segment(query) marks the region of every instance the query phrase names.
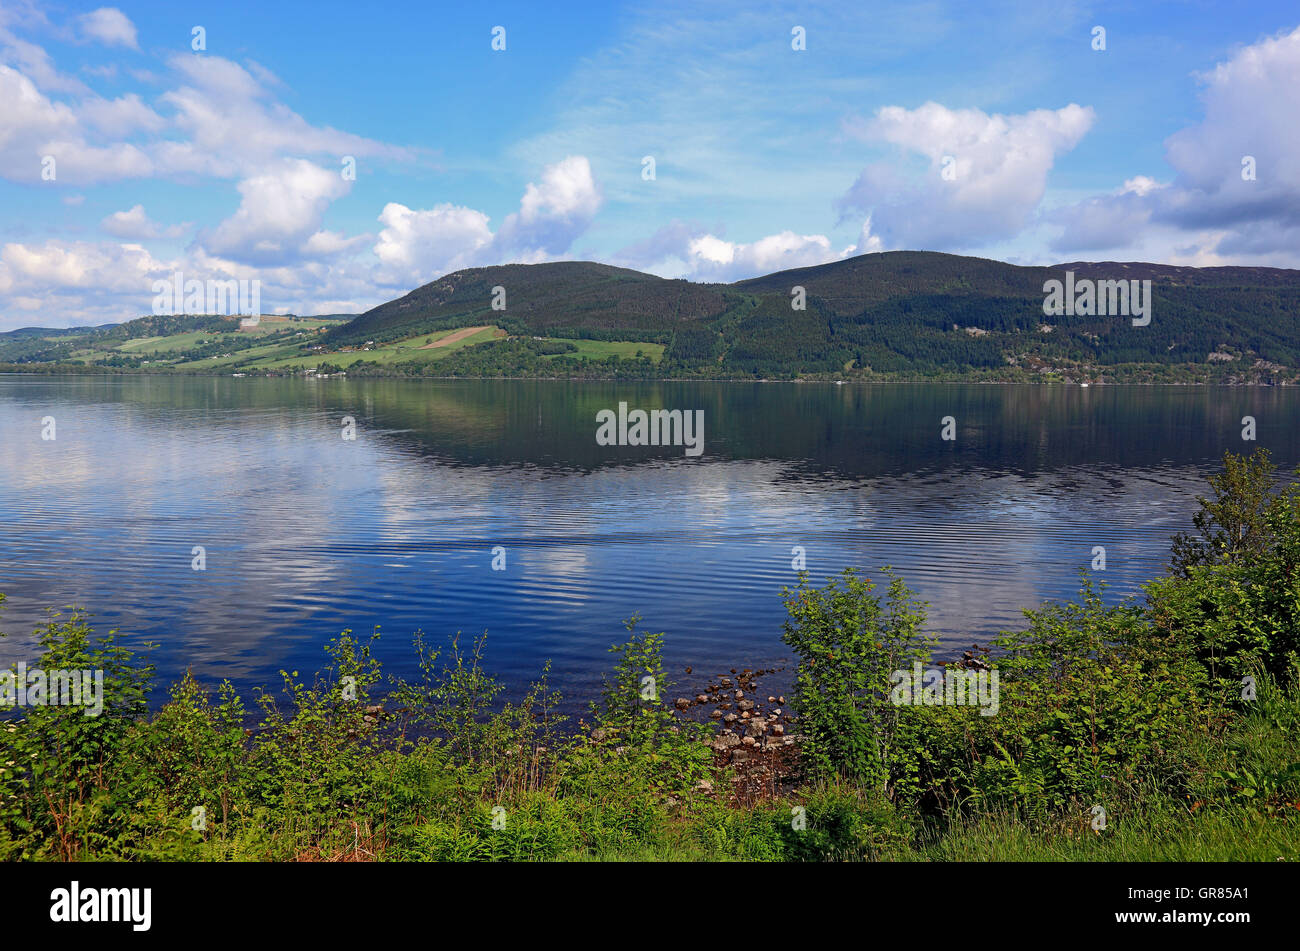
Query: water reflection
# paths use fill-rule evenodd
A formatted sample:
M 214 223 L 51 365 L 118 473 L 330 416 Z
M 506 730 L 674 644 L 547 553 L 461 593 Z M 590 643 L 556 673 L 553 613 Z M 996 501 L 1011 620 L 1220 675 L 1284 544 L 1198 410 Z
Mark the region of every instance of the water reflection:
M 555 678 L 575 697 L 594 687 L 625 617 L 640 611 L 649 627 L 666 631 L 673 661 L 703 667 L 761 664 L 782 656 L 780 588 L 793 582 L 791 548 L 801 545 L 817 580 L 851 563 L 871 571 L 890 563 L 931 605 L 931 626 L 952 643 L 967 643 L 1018 622 L 1020 608 L 1072 593 L 1095 545 L 1106 546 L 1112 598 L 1130 593 L 1166 563 L 1169 535 L 1187 526 L 1191 501 L 1224 449 L 1243 450 L 1240 417 L 1254 415 L 1259 439 L 1285 467 L 1300 461 L 1294 390 L 1018 386 L 346 381 L 3 377 L 0 385 L 0 590 L 8 594 L 0 662 L 31 657 L 30 631 L 46 607 L 77 603 L 138 639 L 160 642 L 156 657 L 164 682 L 190 667 L 203 678 L 230 677 L 245 686 L 275 683 L 280 668 L 315 669 L 321 642 L 340 629 L 382 625 L 381 658 L 409 674 L 409 634 L 489 631 L 490 664 L 518 682 L 552 658 Z M 687 460 L 679 447 L 598 447 L 596 413 L 623 400 L 633 407 L 704 409 L 705 455 Z M 58 440 L 39 439 L 44 416 L 57 418 Z M 957 441 L 939 439 L 944 416 L 957 419 Z M 190 569 L 194 545 L 206 548 L 207 571 Z M 342 417 L 357 419 L 358 439 L 341 439 Z M 494 546 L 507 550 L 507 570 L 491 570 Z

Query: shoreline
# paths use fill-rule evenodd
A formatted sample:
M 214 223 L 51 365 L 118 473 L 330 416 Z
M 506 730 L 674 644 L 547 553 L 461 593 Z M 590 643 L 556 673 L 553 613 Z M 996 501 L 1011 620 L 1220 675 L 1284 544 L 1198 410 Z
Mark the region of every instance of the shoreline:
M 417 376 L 355 373 L 310 375 L 300 372 L 277 374 L 187 372 L 145 372 L 129 369 L 98 368 L 94 369 L 23 370 L 0 364 L 0 377 L 106 377 L 188 378 L 194 379 L 298 380 L 319 382 L 323 380 L 409 382 L 546 382 L 643 384 L 647 383 L 754 384 L 849 386 L 894 385 L 972 385 L 1093 388 L 1112 387 L 1286 388 L 1300 386 L 1300 381 L 1255 382 L 1173 381 L 1092 381 L 955 379 L 904 378 L 896 379 L 821 379 L 807 378 L 785 379 L 762 378 L 636 377 L 510 376 Z

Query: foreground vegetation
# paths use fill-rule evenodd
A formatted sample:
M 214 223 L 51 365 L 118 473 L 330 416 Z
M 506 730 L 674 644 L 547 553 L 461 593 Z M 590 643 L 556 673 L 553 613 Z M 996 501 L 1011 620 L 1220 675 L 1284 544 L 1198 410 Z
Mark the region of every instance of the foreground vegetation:
M 708 743 L 709 728 L 674 713 L 660 635 L 640 631 L 635 617 L 585 722 L 565 722 L 545 674 L 513 702 L 484 667 L 484 643 L 454 640 L 439 654 L 417 636 L 420 676 L 412 682 L 385 680 L 369 640 L 346 632 L 329 646 L 326 667 L 311 680 L 285 671 L 280 691 L 255 694 L 249 709 L 228 683 L 211 693 L 187 675 L 153 713 L 146 702 L 153 671 L 111 635 L 96 637 L 83 617 L 54 618 L 40 631 L 43 669 L 104 669 L 106 703 L 102 717 L 59 706 L 18 708 L 0 730 L 0 854 L 9 859 L 534 860 L 683 859 L 746 860 L 1272 860 L 1300 858 L 1300 569 L 1300 482 L 1278 483 L 1265 451 L 1247 459 L 1228 455 L 1188 533 L 1175 539 L 1168 575 L 1149 583 L 1140 602 L 1109 605 L 1087 577 L 1077 601 L 1026 611 L 1026 629 L 1001 636 L 986 659 L 1000 672 L 998 712 L 958 705 L 896 705 L 888 701 L 892 672 L 931 662 L 924 607 L 896 577 L 882 593 L 851 571 L 817 589 L 805 579 L 787 594 L 786 643 L 799 659 L 794 701 L 800 767 L 794 783 L 761 796 L 735 794 L 726 757 Z M 979 670 L 986 662 L 974 656 L 956 663 Z

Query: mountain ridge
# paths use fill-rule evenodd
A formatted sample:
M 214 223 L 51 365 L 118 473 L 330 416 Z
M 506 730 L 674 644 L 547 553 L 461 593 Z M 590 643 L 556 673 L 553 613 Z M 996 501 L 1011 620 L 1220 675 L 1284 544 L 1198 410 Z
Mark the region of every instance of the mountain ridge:
M 1195 267 L 1130 261 L 1025 265 L 941 252 L 897 251 L 866 254 L 724 284 L 668 278 L 590 260 L 498 265 L 457 270 L 346 320 L 324 320 L 253 347 L 254 340 L 213 337 L 216 318 L 140 318 L 129 325 L 86 332 L 106 347 L 121 337 L 205 330 L 203 349 L 150 350 L 155 344 L 127 347 L 93 364 L 154 372 L 238 369 L 275 373 L 314 369 L 376 375 L 783 379 L 803 378 L 1040 380 L 1045 379 L 1163 382 L 1300 382 L 1300 270 L 1244 266 Z M 1073 271 L 1077 280 L 1151 280 L 1151 322 L 1139 327 L 1121 315 L 1046 316 L 1044 284 Z M 82 352 L 64 330 L 42 336 L 28 328 L 0 336 L 0 363 L 49 364 Z M 484 330 L 461 346 L 435 345 L 446 333 L 474 326 Z
M 494 323 L 516 338 L 635 339 L 665 345 L 665 367 L 690 374 L 773 377 L 845 373 L 987 374 L 1008 367 L 1030 368 L 1032 373 L 1136 364 L 1170 365 L 1239 362 L 1300 368 L 1300 270 L 1235 266 L 1204 268 L 1136 262 L 1071 262 L 1049 266 L 1011 264 L 991 259 L 924 251 L 870 253 L 820 265 L 795 268 L 730 283 L 695 283 L 592 262 L 553 262 L 466 269 L 442 277 L 329 330 L 324 339 L 337 346 L 386 341 L 463 326 Z M 1154 311 L 1153 327 L 1136 328 L 1112 316 L 1046 318 L 1043 284 L 1069 271 L 1079 280 L 1151 280 Z M 492 309 L 494 288 L 503 288 L 505 309 Z M 803 310 L 795 308 L 794 288 L 803 287 Z M 461 364 L 484 354 L 459 354 Z M 505 353 L 508 341 L 492 345 Z

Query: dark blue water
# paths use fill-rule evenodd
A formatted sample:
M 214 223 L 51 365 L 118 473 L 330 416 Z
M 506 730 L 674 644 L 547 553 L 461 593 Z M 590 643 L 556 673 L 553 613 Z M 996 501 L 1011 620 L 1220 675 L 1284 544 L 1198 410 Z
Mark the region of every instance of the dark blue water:
M 574 702 L 590 697 L 630 614 L 665 636 L 671 664 L 706 672 L 781 660 L 782 586 L 795 583 L 791 548 L 802 547 L 817 581 L 853 564 L 873 577 L 888 563 L 930 604 L 930 627 L 949 645 L 967 645 L 1020 622 L 1020 609 L 1073 594 L 1096 545 L 1106 547 L 1109 601 L 1131 595 L 1167 563 L 1170 535 L 1188 527 L 1195 497 L 1223 451 L 1268 446 L 1283 467 L 1300 463 L 1300 392 L 1280 389 L 951 385 L 639 384 L 536 382 L 424 382 L 0 376 L 0 591 L 9 596 L 1 619 L 0 664 L 33 659 L 30 633 L 49 607 L 78 604 L 137 643 L 152 641 L 163 685 L 190 668 L 203 680 L 229 678 L 242 688 L 277 684 L 279 669 L 311 671 L 323 665 L 322 643 L 342 629 L 383 627 L 378 653 L 391 673 L 412 674 L 411 633 L 422 628 L 434 643 L 457 631 L 488 634 L 487 665 L 517 687 L 552 660 L 552 678 Z M 645 408 L 703 409 L 704 454 L 690 459 L 680 449 L 597 446 L 595 415 L 621 401 Z M 1248 413 L 1257 419 L 1258 441 L 1242 442 L 1240 419 Z M 943 416 L 956 419 L 956 441 L 940 439 Z M 356 419 L 357 439 L 341 439 L 343 416 Z M 206 571 L 192 570 L 193 546 L 206 549 Z M 55 418 L 56 440 L 41 439 L 44 417 Z M 506 571 L 491 568 L 497 546 L 505 550 Z

